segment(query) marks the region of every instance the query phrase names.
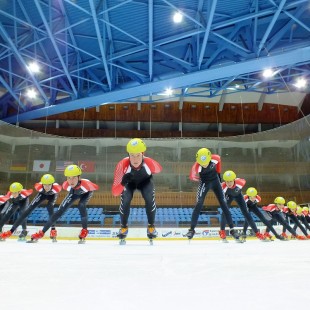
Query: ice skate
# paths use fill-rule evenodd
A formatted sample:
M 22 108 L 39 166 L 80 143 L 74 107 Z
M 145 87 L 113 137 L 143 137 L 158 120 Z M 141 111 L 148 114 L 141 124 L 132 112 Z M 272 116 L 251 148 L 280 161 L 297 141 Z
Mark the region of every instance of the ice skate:
M 52 240 L 52 242 L 57 242 L 57 238 L 56 240 L 57 236 L 57 230 L 55 229 L 51 229 L 50 233 L 50 237 Z
M 246 234 L 242 234 L 240 237 L 240 238 L 242 242 L 246 242 L 247 235 Z
M 119 232 L 117 236 L 119 239 L 119 243 L 120 245 L 124 245 L 126 244 L 126 240 L 125 240 L 128 234 L 128 226 L 121 226 L 121 229 L 120 227 Z
M 233 227 L 231 230 L 230 228 L 230 235 L 234 238 L 237 243 L 243 243 L 241 239 L 240 240 L 240 236 L 234 229 Z
M 195 234 L 195 230 L 193 229 L 189 229 L 185 236 L 187 237 L 189 241 L 192 239 Z
M 28 231 L 24 230 L 23 229 L 21 233 L 20 233 L 18 241 L 21 242 L 25 242 L 26 241 L 26 237 L 28 233 Z
M 297 240 L 307 240 L 307 238 L 305 236 L 297 235 L 295 236 Z
M 290 240 L 286 239 L 281 235 L 276 235 L 275 237 L 281 241 L 288 241 Z M 270 239 L 270 241 L 275 241 L 272 239 Z
M 281 235 L 285 240 L 289 240 L 289 239 L 286 233 L 283 232 Z
M 44 236 L 44 232 L 40 230 L 40 231 L 32 235 L 31 236 L 31 240 L 27 241 L 27 243 L 37 243 L 39 239 L 40 239 Z
M 85 240 L 88 234 L 88 230 L 86 229 L 82 229 L 79 235 L 79 239 L 80 239 L 78 242 L 78 244 L 83 244 L 87 241 Z
M 269 239 L 264 235 L 259 232 L 258 231 L 255 235 L 260 241 L 265 242 L 269 242 Z
M 10 237 L 12 234 L 12 232 L 10 231 L 6 231 L 8 232 L 4 232 L 0 234 L 0 241 L 6 241 L 6 239 Z
M 221 230 L 219 231 L 219 235 L 220 237 L 222 242 L 224 243 L 228 243 L 228 241 L 226 237 L 226 233 L 225 230 Z
M 272 237 L 273 236 L 268 233 L 270 232 L 265 232 L 264 235 L 265 238 L 268 239 L 270 240 L 268 241 L 274 241 Z M 281 238 L 277 238 L 280 236 L 276 237 L 276 238 L 280 239 Z M 282 237 L 281 235 L 280 237 Z
M 154 225 L 150 225 L 149 223 L 147 230 L 147 236 L 149 240 L 151 246 L 152 244 L 153 246 L 153 239 L 155 239 L 158 235 L 157 231 L 156 230 Z

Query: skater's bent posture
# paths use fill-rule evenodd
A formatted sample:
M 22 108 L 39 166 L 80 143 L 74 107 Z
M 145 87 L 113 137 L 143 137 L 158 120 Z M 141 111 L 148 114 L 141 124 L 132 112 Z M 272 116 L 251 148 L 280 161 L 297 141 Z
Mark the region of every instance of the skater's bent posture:
M 251 227 L 257 238 L 261 240 L 267 239 L 259 232 L 255 223 L 250 213 L 248 212 L 245 200 L 242 193 L 242 189 L 246 182 L 243 178 L 237 178 L 235 172 L 231 170 L 227 170 L 229 171 L 224 172 L 223 177 L 224 181 L 222 184 L 223 191 L 227 200 L 227 204 L 230 208 L 232 202 L 235 201 L 239 207 L 245 219 Z M 221 239 L 224 240 L 226 239 L 225 227 L 226 223 L 226 219 L 224 214 L 222 213 L 221 219 L 220 230 L 219 234 Z
M 0 196 L 0 204 L 5 203 L 0 215 L 0 230 L 1 232 L 4 225 L 18 210 L 20 215 L 25 211 L 29 203 L 29 197 L 33 191 L 32 189 L 26 190 L 28 189 L 23 189 L 23 185 L 19 182 L 15 182 L 10 185 L 9 192 L 4 196 Z M 22 231 L 18 238 L 23 239 L 27 236 L 27 219 L 25 219 L 21 222 L 22 226 Z
M 289 220 L 294 223 L 294 225 L 293 230 L 296 231 L 297 227 L 299 228 L 306 237 L 308 239 L 310 239 L 310 234 L 309 236 L 305 227 L 304 227 L 295 214 L 297 208 L 297 204 L 293 201 L 288 201 L 286 206 L 281 210 L 285 215 L 285 218 L 288 223 L 289 221 Z M 288 237 L 286 234 L 286 229 L 284 226 L 283 229 L 282 236 L 287 239 Z
M 41 181 L 34 186 L 38 193 L 28 206 L 23 212 L 19 214 L 19 216 L 14 223 L 11 229 L 1 234 L 0 238 L 5 239 L 10 237 L 18 227 L 21 224 L 25 221 L 31 212 L 41 205 L 44 201 L 48 201 L 46 206 L 50 218 L 54 212 L 54 206 L 57 199 L 58 195 L 62 188 L 58 183 L 55 183 L 55 178 L 50 174 L 46 174 L 41 177 Z M 52 225 L 50 235 L 50 239 L 56 239 L 57 235 L 57 232 L 54 225 Z
M 268 213 L 272 218 L 272 223 L 277 223 L 277 222 L 288 230 L 292 235 L 294 237 L 300 240 L 305 240 L 306 238 L 307 237 L 297 235 L 296 231 L 292 228 L 286 220 L 284 215 L 281 211 L 284 207 L 285 203 L 285 199 L 282 197 L 276 197 L 273 204 L 270 204 L 266 206 L 263 206 L 262 209 Z M 269 230 L 267 226 L 266 232 L 269 233 Z M 286 239 L 288 238 L 283 237 Z
M 247 205 L 248 211 L 254 214 L 259 218 L 262 223 L 264 223 L 275 236 L 277 239 L 282 240 L 285 238 L 280 235 L 279 235 L 273 227 L 271 221 L 265 217 L 265 215 L 261 212 L 259 206 L 257 204 L 261 202 L 261 198 L 258 194 L 257 190 L 253 187 L 249 187 L 246 192 L 246 195 L 244 195 L 244 199 Z M 243 236 L 245 239 L 246 235 L 246 232 L 249 225 L 247 221 L 248 220 L 245 220 L 243 228 Z M 266 231 L 264 235 L 267 240 L 268 237 L 271 241 L 272 240 L 272 236 L 268 233 Z
M 209 190 L 212 189 L 219 203 L 222 210 L 226 217 L 228 224 L 230 228 L 230 233 L 238 242 L 239 236 L 234 229 L 232 218 L 224 196 L 220 181 L 221 163 L 221 159 L 219 155 L 212 154 L 207 148 L 200 148 L 196 154 L 196 161 L 191 169 L 189 178 L 194 181 L 199 182 L 196 198 L 196 204 L 192 214 L 191 223 L 190 229 L 186 235 L 188 239 L 192 239 L 195 233 L 195 228 L 197 224 L 199 215 L 203 205 L 206 196 Z
M 121 240 L 126 238 L 128 233 L 128 220 L 130 212 L 130 204 L 136 189 L 140 191 L 145 202 L 145 207 L 148 221 L 147 234 L 148 238 L 152 239 L 157 237 L 157 232 L 154 225 L 156 212 L 155 193 L 154 184 L 152 180 L 152 175 L 162 172 L 162 166 L 156 161 L 149 157 L 144 156 L 144 152 L 146 151 L 146 146 L 143 140 L 135 138 L 128 142 L 126 150 L 129 156 L 123 159 L 117 164 L 114 174 L 114 181 L 112 187 L 112 194 L 115 196 L 121 196 L 121 200 L 119 209 L 121 220 L 121 227 L 118 236 Z
M 47 222 L 44 226 L 43 229 L 36 233 L 31 236 L 32 241 L 36 241 L 43 237 L 46 232 L 65 212 L 69 208 L 73 205 L 75 201 L 79 200 L 77 207 L 79 210 L 81 217 L 82 229 L 79 235 L 79 240 L 84 241 L 88 234 L 88 216 L 86 207 L 89 201 L 93 195 L 93 191 L 98 190 L 98 185 L 97 185 L 86 179 L 81 178 L 82 171 L 79 166 L 75 165 L 70 165 L 65 168 L 64 175 L 68 178 L 62 185 L 63 189 L 69 192 L 60 205 L 58 209 Z

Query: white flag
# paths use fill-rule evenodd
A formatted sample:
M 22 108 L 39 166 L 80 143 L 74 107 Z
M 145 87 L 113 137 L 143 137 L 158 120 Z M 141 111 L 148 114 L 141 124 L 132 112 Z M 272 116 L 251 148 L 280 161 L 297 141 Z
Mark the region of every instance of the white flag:
M 50 167 L 50 165 L 51 161 L 47 160 L 34 160 L 33 167 L 33 171 L 41 172 L 45 172 L 49 171 Z

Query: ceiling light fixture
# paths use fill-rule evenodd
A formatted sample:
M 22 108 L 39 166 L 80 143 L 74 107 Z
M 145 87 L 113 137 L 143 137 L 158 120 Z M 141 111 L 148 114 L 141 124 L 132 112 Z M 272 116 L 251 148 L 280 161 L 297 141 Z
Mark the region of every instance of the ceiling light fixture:
M 37 94 L 35 90 L 33 89 L 28 89 L 26 95 L 29 99 L 35 99 L 37 96 Z
M 305 88 L 307 84 L 307 81 L 303 78 L 299 78 L 301 79 L 298 79 L 294 85 L 296 88 Z
M 271 69 L 267 69 L 265 70 L 264 70 L 262 74 L 264 78 L 269 78 L 273 76 L 274 75 L 274 71 Z
M 29 63 L 28 68 L 32 73 L 36 73 L 40 72 L 40 66 L 35 62 L 31 62 L 33 63 Z
M 183 19 L 183 17 L 182 13 L 178 12 L 177 12 L 173 15 L 173 19 L 174 23 L 181 23 Z

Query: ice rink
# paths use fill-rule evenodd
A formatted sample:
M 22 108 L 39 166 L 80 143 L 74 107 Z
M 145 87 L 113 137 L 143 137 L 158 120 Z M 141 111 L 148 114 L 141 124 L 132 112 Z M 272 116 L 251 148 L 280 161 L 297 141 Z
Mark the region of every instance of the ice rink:
M 188 240 L 174 241 L 155 241 L 153 246 L 148 245 L 148 241 L 127 241 L 127 245 L 123 246 L 118 245 L 118 241 L 89 241 L 83 245 L 78 245 L 76 241 L 60 241 L 53 243 L 48 240 L 41 240 L 36 244 L 26 244 L 12 239 L 0 243 L 0 297 L 1 310 L 18 308 L 23 310 L 96 309 L 156 310 L 165 309 L 187 310 L 198 309 L 258 309 L 262 310 L 275 309 L 294 309 L 303 307 L 309 303 L 310 259 L 310 241 L 266 242 L 251 240 L 239 245 L 233 241 L 227 244 L 216 241 L 202 241 L 194 240 L 189 244 Z

